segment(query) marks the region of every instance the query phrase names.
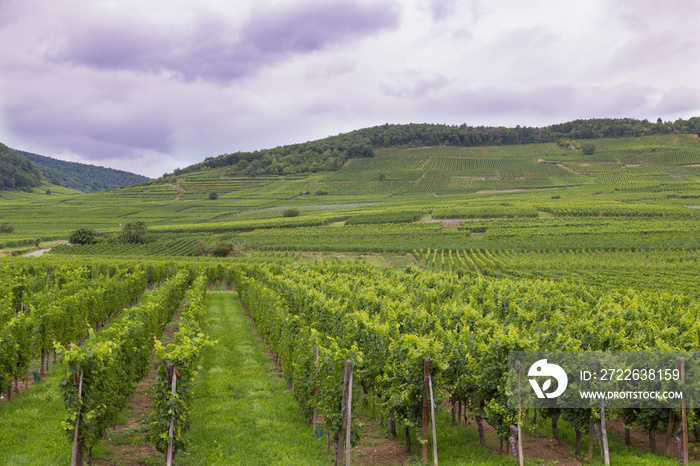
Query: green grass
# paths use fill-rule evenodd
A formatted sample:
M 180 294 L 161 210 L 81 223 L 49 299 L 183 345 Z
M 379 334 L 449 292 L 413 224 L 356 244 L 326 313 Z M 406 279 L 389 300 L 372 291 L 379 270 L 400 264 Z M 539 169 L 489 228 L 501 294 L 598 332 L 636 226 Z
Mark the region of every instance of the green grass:
M 70 464 L 71 444 L 60 426 L 66 415 L 65 409 L 58 385 L 60 376 L 55 374 L 43 379 L 42 383 L 27 392 L 14 396 L 9 403 L 0 404 L 0 464 L 8 466 L 15 465 L 43 465 L 50 466 Z
M 206 299 L 208 314 L 206 322 L 207 334 L 220 341 L 205 352 L 202 373 L 197 383 L 193 413 L 193 427 L 189 434 L 189 450 L 179 458 L 180 464 L 195 465 L 328 465 L 331 459 L 325 454 L 325 442 L 314 440 L 311 430 L 301 416 L 285 382 L 277 377 L 271 362 L 264 354 L 265 348 L 252 332 L 253 324 L 244 314 L 235 292 L 210 292 Z

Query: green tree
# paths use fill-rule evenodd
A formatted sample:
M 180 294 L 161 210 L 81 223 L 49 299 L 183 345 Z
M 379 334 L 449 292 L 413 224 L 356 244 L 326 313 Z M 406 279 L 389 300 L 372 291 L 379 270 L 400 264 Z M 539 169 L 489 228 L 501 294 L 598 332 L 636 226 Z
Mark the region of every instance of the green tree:
M 91 244 L 95 243 L 95 237 L 96 233 L 94 230 L 86 228 L 79 228 L 71 233 L 68 240 L 71 244 Z
M 587 142 L 582 145 L 582 153 L 586 155 L 592 155 L 595 153 L 596 147 L 592 142 Z
M 299 209 L 293 208 L 288 208 L 283 210 L 283 216 L 286 217 L 294 217 L 299 216 L 300 212 Z
M 214 200 L 218 199 L 219 196 L 217 192 L 213 191 L 209 193 L 209 198 L 210 200 Z
M 122 242 L 133 244 L 139 244 L 148 242 L 147 227 L 145 221 L 138 221 L 130 222 L 124 225 L 119 237 Z
M 212 255 L 216 257 L 225 257 L 229 255 L 233 250 L 233 245 L 231 242 L 223 240 L 219 240 L 211 246 L 210 250 Z

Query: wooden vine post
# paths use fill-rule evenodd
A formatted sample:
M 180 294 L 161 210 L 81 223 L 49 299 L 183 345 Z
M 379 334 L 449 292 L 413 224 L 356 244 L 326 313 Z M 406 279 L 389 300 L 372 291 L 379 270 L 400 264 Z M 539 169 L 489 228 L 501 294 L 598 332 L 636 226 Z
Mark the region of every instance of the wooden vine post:
M 608 443 L 606 428 L 605 407 L 604 398 L 601 399 L 600 426 L 600 438 L 601 460 L 605 466 L 610 466 Z M 599 371 L 599 367 L 600 361 L 596 358 L 594 366 L 596 376 L 600 382 L 599 381 L 602 390 L 602 382 L 600 379 Z
M 78 406 L 75 425 L 72 449 L 71 466 L 82 466 L 84 463 L 84 450 L 79 437 L 80 413 L 81 409 L 83 376 L 83 372 L 79 369 L 78 396 L 79 404 Z M 74 375 L 74 382 L 75 380 L 75 374 Z
M 521 364 L 518 359 L 515 366 L 517 377 L 518 403 L 518 413 L 517 436 L 518 436 L 517 443 L 519 463 L 520 466 L 523 466 L 524 462 L 523 456 L 522 441 L 522 435 L 521 420 L 522 416 L 521 393 L 521 381 L 520 374 Z
M 352 361 L 346 359 L 345 366 L 343 384 L 344 384 L 343 391 L 342 400 L 341 425 L 338 437 L 338 441 L 336 455 L 335 466 L 342 466 L 345 459 L 345 454 L 346 444 L 345 437 L 350 433 L 346 431 L 348 420 L 348 406 L 350 382 L 352 371 Z
M 433 449 L 433 460 L 434 466 L 438 466 L 437 446 L 436 435 L 436 428 L 435 413 L 434 409 L 435 407 L 433 391 L 431 379 L 429 375 L 430 400 L 431 420 L 432 427 Z
M 347 411 L 346 441 L 346 446 L 345 450 L 346 458 L 346 466 L 350 466 L 351 442 L 351 429 L 352 405 L 353 383 L 353 372 L 351 367 L 348 392 Z
M 687 425 L 686 408 L 686 404 L 685 397 L 682 398 L 681 413 L 682 443 L 682 462 L 685 466 L 689 464 L 688 444 L 688 432 Z M 680 373 L 681 383 L 685 384 L 685 357 L 678 357 L 678 368 Z
M 171 416 L 171 420 L 169 428 L 169 434 L 170 439 L 166 455 L 166 462 L 167 466 L 172 466 L 173 458 L 174 423 L 174 418 L 175 412 Z M 171 391 L 173 398 L 176 393 L 176 388 L 177 374 L 176 367 L 172 364 L 168 364 L 166 373 L 170 376 L 171 382 Z
M 427 464 L 428 460 L 427 454 L 428 450 L 427 440 L 428 436 L 429 410 L 429 379 L 430 375 L 429 368 L 429 357 L 424 357 L 424 385 L 423 400 L 422 423 L 422 432 L 421 455 L 422 461 Z
M 316 369 L 315 373 L 316 379 L 315 389 L 314 391 L 316 398 L 314 405 L 312 424 L 312 431 L 315 433 L 317 427 L 318 419 L 318 395 L 319 391 L 318 378 L 319 374 L 318 370 L 319 356 L 319 348 L 317 345 L 315 348 L 315 365 Z
M 666 436 L 665 447 L 665 452 L 666 456 L 672 456 L 672 443 L 673 433 L 675 421 L 675 411 L 671 408 L 669 408 L 669 419 Z

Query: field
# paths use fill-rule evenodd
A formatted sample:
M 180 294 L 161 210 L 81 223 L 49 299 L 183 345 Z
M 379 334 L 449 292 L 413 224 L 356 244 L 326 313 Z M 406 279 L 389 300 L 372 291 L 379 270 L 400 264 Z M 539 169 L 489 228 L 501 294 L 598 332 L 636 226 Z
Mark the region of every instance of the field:
M 353 364 L 351 449 L 354 464 L 407 464 L 432 458 L 433 439 L 423 431 L 424 358 L 430 358 L 429 374 L 434 394 L 438 452 L 442 464 L 512 464 L 504 446 L 518 413 L 505 402 L 509 350 L 664 350 L 682 353 L 699 351 L 700 197 L 700 139 L 685 135 L 596 140 L 595 154 L 551 144 L 470 148 L 444 147 L 379 149 L 373 158 L 350 159 L 339 171 L 281 176 L 234 176 L 224 168 L 203 170 L 152 183 L 86 195 L 46 184 L 31 192 L 0 191 L 0 247 L 7 256 L 51 248 L 40 258 L 7 257 L 0 259 L 0 392 L 0 464 L 69 464 L 75 431 L 84 455 L 96 464 L 118 464 L 121 455 L 131 464 L 160 464 L 167 449 L 168 426 L 175 412 L 175 464 L 330 464 L 335 456 L 333 437 L 344 429 L 343 372 L 346 359 Z M 589 422 L 599 422 L 600 407 L 581 410 L 537 409 L 537 421 L 529 416 L 524 435 L 526 464 L 599 464 L 598 449 L 588 460 Z M 677 430 L 682 410 L 648 410 L 613 409 L 606 412 L 613 464 L 678 464 L 665 454 L 668 425 Z M 137 220 L 147 223 L 148 242 L 128 245 L 119 238 L 123 227 Z M 699 459 L 700 410 L 687 410 L 692 462 Z M 95 244 L 65 244 L 76 228 L 94 229 Z M 177 398 L 170 395 L 170 363 L 178 367 Z M 231 249 L 227 257 L 214 257 L 213 247 L 223 242 Z M 26 442 L 33 437 L 44 440 L 36 451 Z M 314 408 L 321 414 L 316 433 L 312 428 Z M 456 409 L 465 409 L 468 420 L 455 420 Z M 44 381 L 31 384 L 35 370 Z M 139 409 L 141 396 L 151 405 Z

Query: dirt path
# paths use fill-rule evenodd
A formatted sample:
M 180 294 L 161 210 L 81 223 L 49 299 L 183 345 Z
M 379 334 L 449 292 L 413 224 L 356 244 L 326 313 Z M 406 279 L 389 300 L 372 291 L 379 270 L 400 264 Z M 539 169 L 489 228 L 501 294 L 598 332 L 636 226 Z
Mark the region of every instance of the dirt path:
M 175 196 L 175 200 L 179 200 L 183 193 L 184 194 L 185 192 L 185 188 L 184 188 L 180 185 L 177 183 L 169 183 L 170 186 L 178 190 L 178 192 Z
M 156 450 L 154 446 L 148 439 L 149 431 L 148 418 L 153 408 L 153 397 L 148 392 L 156 379 L 155 356 L 151 357 L 151 368 L 147 376 L 138 383 L 136 391 L 128 400 L 123 423 L 109 428 L 106 436 L 102 443 L 104 454 L 99 458 L 94 458 L 91 464 L 99 466 L 138 465 L 164 462 L 164 456 Z M 165 345 L 172 342 L 173 336 L 178 330 L 180 316 L 178 313 L 166 327 L 159 340 Z
M 25 254 L 23 255 L 26 257 L 38 257 L 51 250 L 51 248 L 46 248 L 48 249 L 42 249 Z

